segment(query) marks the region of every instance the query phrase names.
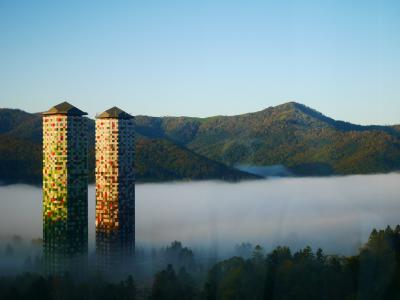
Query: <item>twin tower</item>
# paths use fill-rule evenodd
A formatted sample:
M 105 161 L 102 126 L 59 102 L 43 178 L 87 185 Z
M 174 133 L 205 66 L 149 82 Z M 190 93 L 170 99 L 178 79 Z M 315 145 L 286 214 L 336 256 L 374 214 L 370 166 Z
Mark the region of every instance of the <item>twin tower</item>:
M 81 272 L 87 267 L 88 253 L 88 149 L 89 139 L 87 114 L 66 102 L 64 102 L 43 113 L 43 244 L 46 273 L 55 274 L 67 271 L 74 272 Z M 96 164 L 95 168 L 96 188 L 96 253 L 97 265 L 101 271 L 113 273 L 131 265 L 135 244 L 135 186 L 134 163 L 135 150 L 134 139 L 134 117 L 115 107 L 104 112 L 96 117 L 95 144 Z

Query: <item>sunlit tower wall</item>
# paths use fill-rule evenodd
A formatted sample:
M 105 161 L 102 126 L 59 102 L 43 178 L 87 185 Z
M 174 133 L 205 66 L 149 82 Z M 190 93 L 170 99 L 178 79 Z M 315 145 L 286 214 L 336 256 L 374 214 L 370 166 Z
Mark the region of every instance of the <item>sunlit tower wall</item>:
M 49 274 L 59 274 L 67 271 L 80 274 L 86 270 L 88 245 L 88 177 L 87 146 L 87 119 L 82 116 L 87 114 L 68 103 L 64 102 L 43 113 L 43 248 L 45 272 Z
M 96 252 L 98 268 L 106 274 L 122 272 L 130 267 L 133 259 L 135 244 L 135 183 L 134 162 L 135 152 L 134 129 L 134 117 L 114 106 L 96 117 L 96 241 Z

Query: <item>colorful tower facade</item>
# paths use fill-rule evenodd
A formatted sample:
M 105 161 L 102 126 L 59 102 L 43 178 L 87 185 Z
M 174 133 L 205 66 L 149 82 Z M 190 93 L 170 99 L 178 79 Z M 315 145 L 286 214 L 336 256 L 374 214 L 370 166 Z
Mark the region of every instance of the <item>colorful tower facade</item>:
M 73 272 L 80 271 L 87 266 L 88 230 L 88 177 L 87 146 L 87 127 L 85 113 L 68 103 L 64 102 L 43 113 L 43 246 L 45 265 L 45 271 L 50 274 L 55 274 L 67 271 Z
M 135 185 L 134 162 L 135 152 L 134 129 L 134 121 L 133 117 L 116 107 L 114 107 L 97 116 L 96 121 L 96 254 L 99 269 L 106 274 L 112 271 L 114 273 L 129 267 L 133 259 L 135 243 Z

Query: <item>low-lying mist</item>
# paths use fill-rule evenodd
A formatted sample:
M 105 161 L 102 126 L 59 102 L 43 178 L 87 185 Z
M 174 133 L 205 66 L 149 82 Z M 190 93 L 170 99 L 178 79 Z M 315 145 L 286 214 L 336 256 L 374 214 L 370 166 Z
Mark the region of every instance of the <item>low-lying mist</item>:
M 245 165 L 237 165 L 236 168 L 242 171 L 246 172 L 263 177 L 284 177 L 293 176 L 292 172 L 289 169 L 282 165 L 261 166 Z
M 400 174 L 380 175 L 315 178 L 290 178 L 249 181 L 238 183 L 202 182 L 153 184 L 138 184 L 136 191 L 136 238 L 138 248 L 145 249 L 164 246 L 176 240 L 196 251 L 222 257 L 232 254 L 236 244 L 243 242 L 262 245 L 267 251 L 278 245 L 286 245 L 296 250 L 310 244 L 312 248 L 322 247 L 327 254 L 353 254 L 368 237 L 373 228 L 382 228 L 400 223 Z M 31 240 L 42 237 L 41 188 L 22 185 L 0 187 L 0 256 L 6 255 L 10 245 L 14 245 L 21 235 L 24 245 L 34 245 L 35 253 L 40 250 Z M 89 195 L 89 235 L 90 252 L 94 251 L 94 187 L 91 185 Z

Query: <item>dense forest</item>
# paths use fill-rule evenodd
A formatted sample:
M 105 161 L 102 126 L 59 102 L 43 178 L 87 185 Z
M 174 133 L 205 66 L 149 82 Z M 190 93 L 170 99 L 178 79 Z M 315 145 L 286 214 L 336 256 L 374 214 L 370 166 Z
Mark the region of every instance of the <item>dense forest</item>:
M 373 230 L 367 242 L 359 250 L 357 255 L 346 257 L 325 254 L 322 249 L 313 250 L 309 247 L 293 252 L 288 247 L 278 247 L 269 253 L 265 254 L 263 248 L 257 245 L 249 253 L 249 244 L 244 244 L 238 247 L 238 255 L 215 264 L 209 267 L 200 263 L 193 252 L 176 241 L 163 250 L 164 267 L 155 274 L 152 280 L 136 280 L 135 272 L 123 280 L 114 281 L 106 280 L 101 275 L 96 275 L 82 281 L 74 280 L 74 276 L 66 274 L 59 277 L 46 277 L 33 273 L 27 273 L 16 276 L 5 276 L 0 278 L 0 299 L 97 299 L 111 299 L 126 300 L 130 299 L 167 300 L 212 299 L 237 300 L 287 299 L 400 299 L 400 225 L 393 229 L 389 226 L 384 230 Z
M 237 180 L 256 178 L 255 176 L 239 170 L 240 166 L 253 166 L 258 167 L 280 165 L 287 168 L 289 174 L 300 175 L 325 175 L 364 174 L 388 172 L 400 170 L 400 133 L 399 126 L 362 126 L 334 120 L 312 109 L 297 103 L 291 102 L 257 112 L 234 116 L 218 116 L 207 118 L 175 117 L 158 117 L 136 116 L 137 156 L 135 161 L 138 181 L 194 180 L 207 179 Z M 17 182 L 34 183 L 41 183 L 41 142 L 42 126 L 40 114 L 34 114 L 12 109 L 0 109 L 0 182 L 13 183 Z M 91 179 L 93 180 L 94 158 L 94 121 L 89 118 L 89 154 Z

